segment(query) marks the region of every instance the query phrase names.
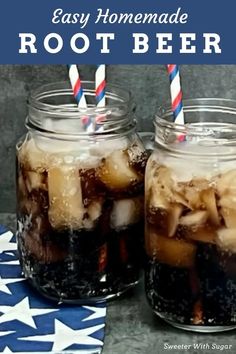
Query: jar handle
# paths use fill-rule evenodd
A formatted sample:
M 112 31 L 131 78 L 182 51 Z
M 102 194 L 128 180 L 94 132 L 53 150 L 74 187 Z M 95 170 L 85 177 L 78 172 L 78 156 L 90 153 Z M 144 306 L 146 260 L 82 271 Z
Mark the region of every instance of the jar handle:
M 143 144 L 145 149 L 146 150 L 151 153 L 154 149 L 155 138 L 155 134 L 152 132 L 139 132 L 137 133 Z

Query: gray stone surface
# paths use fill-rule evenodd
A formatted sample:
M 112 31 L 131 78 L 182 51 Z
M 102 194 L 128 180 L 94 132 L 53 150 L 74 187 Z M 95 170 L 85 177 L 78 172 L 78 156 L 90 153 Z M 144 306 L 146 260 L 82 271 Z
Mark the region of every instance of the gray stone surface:
M 117 300 L 109 304 L 108 308 L 106 324 L 105 339 L 103 354 L 162 354 L 167 353 L 180 354 L 184 353 L 191 354 L 214 354 L 219 353 L 236 354 L 236 341 L 235 330 L 227 332 L 212 334 L 198 334 L 191 332 L 187 332 L 173 328 L 155 316 L 148 306 L 145 298 L 143 286 L 143 281 L 141 281 L 132 294 L 122 299 Z M 15 228 L 15 216 L 12 214 L 0 214 L 0 223 L 8 226 L 13 232 Z M 179 349 L 168 350 L 163 348 L 165 343 L 172 345 L 185 345 L 187 344 L 191 346 L 189 350 Z M 220 350 L 210 348 L 214 344 L 219 346 L 226 345 L 232 345 L 231 349 Z M 194 349 L 193 344 L 208 344 L 210 349 Z
M 26 100 L 30 89 L 43 84 L 67 79 L 67 69 L 65 65 L 33 65 L 29 66 L 19 65 L 0 65 L 0 125 L 1 129 L 0 150 L 0 184 L 1 188 L 0 197 L 0 211 L 5 212 L 14 211 L 15 205 L 14 179 L 15 171 L 15 144 L 17 140 L 24 132 L 24 122 L 27 110 Z M 139 122 L 139 129 L 144 130 L 148 130 L 152 129 L 152 120 L 157 106 L 169 101 L 169 82 L 164 66 L 160 65 L 115 65 L 113 66 L 108 66 L 107 71 L 108 82 L 113 83 L 118 83 L 126 88 L 131 90 L 137 105 L 137 114 Z M 183 89 L 185 98 L 194 97 L 217 97 L 236 98 L 236 65 L 226 66 L 219 65 L 217 66 L 195 65 L 187 66 L 183 65 L 181 69 Z M 81 65 L 81 78 L 90 80 L 94 78 L 95 65 Z

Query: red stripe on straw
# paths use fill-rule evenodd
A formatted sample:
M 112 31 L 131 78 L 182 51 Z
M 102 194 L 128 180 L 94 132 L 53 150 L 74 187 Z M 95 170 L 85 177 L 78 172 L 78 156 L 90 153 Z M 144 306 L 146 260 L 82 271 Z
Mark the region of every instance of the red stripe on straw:
M 73 89 L 74 95 L 78 95 L 77 94 L 79 91 L 81 87 L 81 83 L 80 79 L 78 79 L 75 84 L 75 85 Z
M 172 110 L 175 110 L 181 101 L 182 99 L 182 91 L 180 91 L 172 103 Z
M 105 115 L 100 115 L 96 117 L 96 122 L 99 123 L 103 122 L 105 119 Z
M 176 65 L 174 64 L 169 64 L 167 65 L 168 73 L 174 72 L 172 71 L 175 69 Z
M 98 87 L 97 87 L 96 91 L 96 95 L 99 96 L 103 90 L 104 90 L 106 85 L 106 81 L 104 79 Z

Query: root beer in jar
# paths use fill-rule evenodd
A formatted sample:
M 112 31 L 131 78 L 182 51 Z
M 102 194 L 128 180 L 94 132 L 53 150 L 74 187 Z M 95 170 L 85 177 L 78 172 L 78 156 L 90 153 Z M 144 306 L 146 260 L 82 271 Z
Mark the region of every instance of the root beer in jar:
M 184 106 L 186 125 L 182 126 L 173 123 L 171 110 L 161 110 L 155 121 L 156 131 L 156 149 L 147 163 L 145 186 L 145 245 L 146 251 L 145 284 L 147 299 L 154 312 L 174 326 L 192 331 L 211 332 L 228 330 L 236 327 L 236 163 L 236 124 L 236 102 L 228 100 L 206 99 L 186 101 Z
M 107 87 L 105 108 L 96 108 L 94 89 L 94 83 L 83 83 L 88 103 L 88 109 L 78 109 L 71 90 L 65 83 L 58 83 L 40 88 L 32 94 L 29 100 L 29 114 L 26 121 L 28 133 L 17 145 L 17 196 L 18 230 L 17 237 L 20 259 L 24 274 L 38 291 L 49 298 L 59 301 L 79 303 L 101 301 L 118 296 L 135 285 L 139 278 L 139 272 L 142 255 L 143 233 L 143 185 L 144 173 L 147 157 L 141 142 L 135 132 L 135 122 L 132 111 L 133 105 L 129 94 L 117 87 Z M 92 132 L 87 130 L 84 125 L 84 117 L 94 125 Z

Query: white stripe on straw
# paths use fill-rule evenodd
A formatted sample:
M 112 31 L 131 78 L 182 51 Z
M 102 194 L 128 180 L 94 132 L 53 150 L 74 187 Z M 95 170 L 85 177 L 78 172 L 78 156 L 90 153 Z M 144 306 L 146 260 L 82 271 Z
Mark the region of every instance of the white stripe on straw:
M 103 64 L 97 66 L 97 69 L 95 73 L 95 94 L 97 103 L 97 107 L 101 107 L 102 108 L 106 106 L 106 91 L 105 93 L 106 85 L 106 66 Z M 95 119 L 95 130 L 98 132 L 103 132 L 104 130 L 104 126 L 100 123 L 107 117 L 104 115 L 97 115 Z
M 102 65 L 98 65 L 95 75 L 95 85 L 96 97 L 98 98 L 99 96 L 97 95 L 99 87 L 103 86 L 103 88 L 99 93 L 103 92 L 103 97 L 97 101 L 97 107 L 105 107 L 106 103 L 105 100 L 105 86 L 106 82 L 105 81 L 106 71 L 106 67 L 103 63 Z
M 179 69 L 177 65 L 176 65 L 171 64 L 167 65 L 167 70 L 169 75 L 170 81 L 170 92 L 172 105 L 172 109 L 175 119 L 175 123 L 180 124 L 185 124 L 183 108 L 182 101 L 182 91 L 180 77 Z
M 73 64 L 68 66 L 69 70 L 69 76 L 74 96 L 78 104 L 78 108 L 87 109 L 87 104 L 85 96 L 83 91 L 82 84 L 80 79 L 79 70 L 78 71 L 77 65 Z M 81 120 L 84 130 L 89 133 L 94 131 L 93 125 L 93 121 L 89 115 L 84 115 L 86 116 L 81 117 Z
M 77 65 L 73 64 L 74 65 L 69 65 L 69 76 L 71 84 L 74 94 L 76 101 L 77 99 L 78 107 L 81 108 L 87 108 L 87 104 L 85 96 L 82 88 L 81 83 L 79 72 Z

